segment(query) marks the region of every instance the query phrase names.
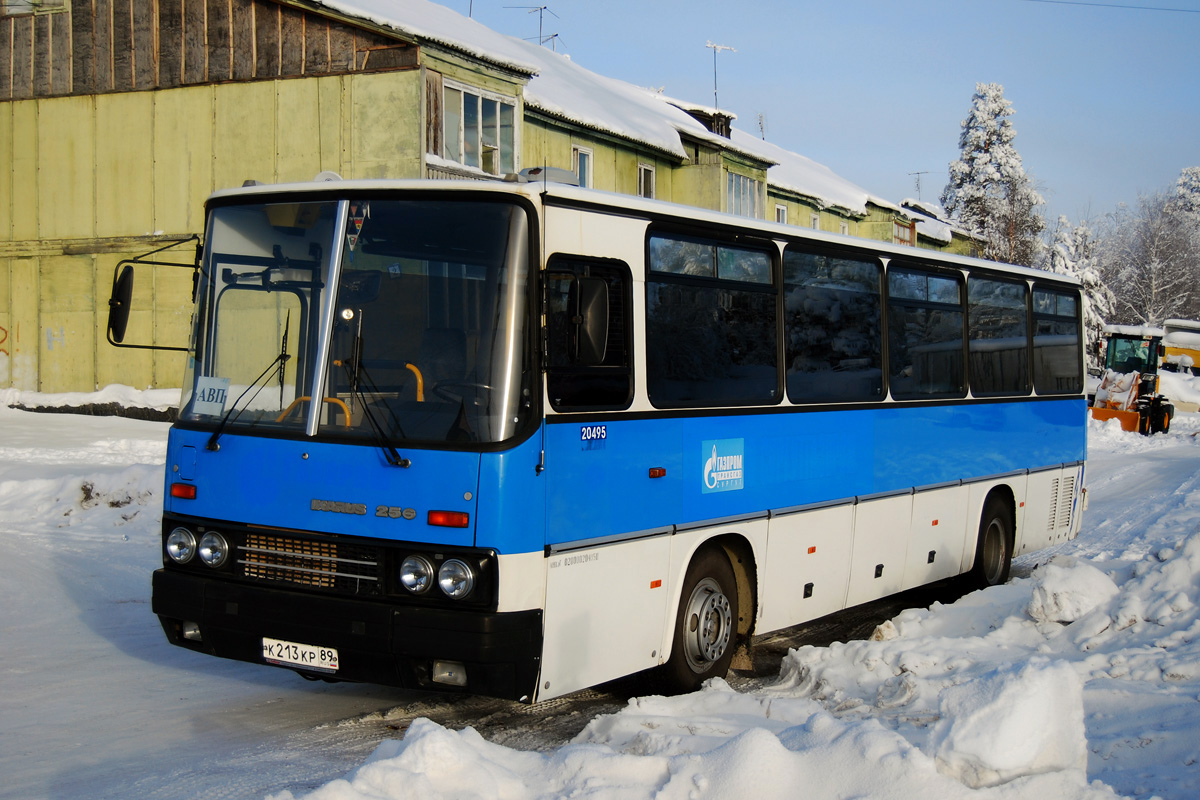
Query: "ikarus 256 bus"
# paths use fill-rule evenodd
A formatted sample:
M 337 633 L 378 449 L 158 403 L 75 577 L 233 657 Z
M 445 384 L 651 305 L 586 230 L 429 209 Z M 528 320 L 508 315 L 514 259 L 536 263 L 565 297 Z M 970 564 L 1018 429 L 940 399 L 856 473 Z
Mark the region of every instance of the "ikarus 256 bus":
M 1007 580 L 1011 558 L 1076 536 L 1083 498 L 1086 408 L 1077 282 L 1048 273 L 544 182 L 326 181 L 220 191 L 208 200 L 181 406 L 169 436 L 162 530 L 163 566 L 153 576 L 153 608 L 171 642 L 199 652 L 294 670 L 308 677 L 471 692 L 531 702 L 650 669 L 679 691 L 726 673 L 734 653 L 760 635 L 913 587 L 962 575 L 983 587 Z M 132 278 L 125 270 L 115 283 L 113 331 L 123 331 Z

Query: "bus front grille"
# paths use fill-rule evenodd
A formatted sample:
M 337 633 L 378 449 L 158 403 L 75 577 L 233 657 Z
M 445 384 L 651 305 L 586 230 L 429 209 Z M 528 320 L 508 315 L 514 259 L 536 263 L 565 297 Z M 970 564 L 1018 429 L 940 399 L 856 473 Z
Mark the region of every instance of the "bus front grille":
M 381 580 L 383 553 L 375 547 L 264 534 L 250 533 L 238 548 L 238 565 L 244 578 L 291 584 L 295 586 L 355 595 L 376 595 L 382 593 Z

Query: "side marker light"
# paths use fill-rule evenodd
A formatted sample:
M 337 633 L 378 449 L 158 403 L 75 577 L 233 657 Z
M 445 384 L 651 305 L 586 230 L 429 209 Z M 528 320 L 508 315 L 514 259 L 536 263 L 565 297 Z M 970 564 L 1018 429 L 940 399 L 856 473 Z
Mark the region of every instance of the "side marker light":
M 666 469 L 661 467 L 653 467 L 649 469 L 649 477 L 653 479 L 656 478 L 661 478 L 666 476 Z
M 172 497 L 183 499 L 195 499 L 197 495 L 197 490 L 195 484 L 179 483 L 173 483 L 170 489 L 170 493 Z

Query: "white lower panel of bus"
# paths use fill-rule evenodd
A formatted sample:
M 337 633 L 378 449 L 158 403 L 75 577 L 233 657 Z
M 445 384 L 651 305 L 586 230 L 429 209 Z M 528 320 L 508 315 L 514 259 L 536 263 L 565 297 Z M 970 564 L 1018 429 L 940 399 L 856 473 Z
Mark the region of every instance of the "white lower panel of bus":
M 629 542 L 557 553 L 545 558 L 546 586 L 543 656 L 537 699 L 547 699 L 658 665 L 663 647 L 663 622 L 670 606 L 671 537 L 663 535 Z

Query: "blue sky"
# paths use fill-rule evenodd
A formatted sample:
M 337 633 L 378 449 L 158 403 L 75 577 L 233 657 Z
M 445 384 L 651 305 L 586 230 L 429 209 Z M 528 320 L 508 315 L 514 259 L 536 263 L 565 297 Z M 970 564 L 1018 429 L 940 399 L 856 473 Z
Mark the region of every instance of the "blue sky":
M 893 201 L 918 196 L 913 173 L 922 172 L 920 198 L 937 201 L 947 180 L 947 164 L 958 155 L 959 122 L 966 117 L 976 82 L 1000 82 L 1013 106 L 1017 148 L 1047 200 L 1047 216 L 1066 214 L 1072 221 L 1109 214 L 1120 202 L 1135 204 L 1139 195 L 1172 188 L 1183 167 L 1200 166 L 1200 0 L 1102 0 L 1072 3 L 1037 0 L 855 0 L 851 2 L 793 0 L 641 0 L 440 0 L 443 4 L 503 33 L 533 39 L 538 35 L 538 13 L 517 6 L 547 4 L 542 33 L 560 35 L 555 47 L 589 69 L 696 102 L 713 103 L 713 43 L 738 49 L 718 54 L 718 105 L 739 115 L 735 126 L 757 133 L 759 113 L 765 116 L 767 139 L 816 160 L 872 192 Z

